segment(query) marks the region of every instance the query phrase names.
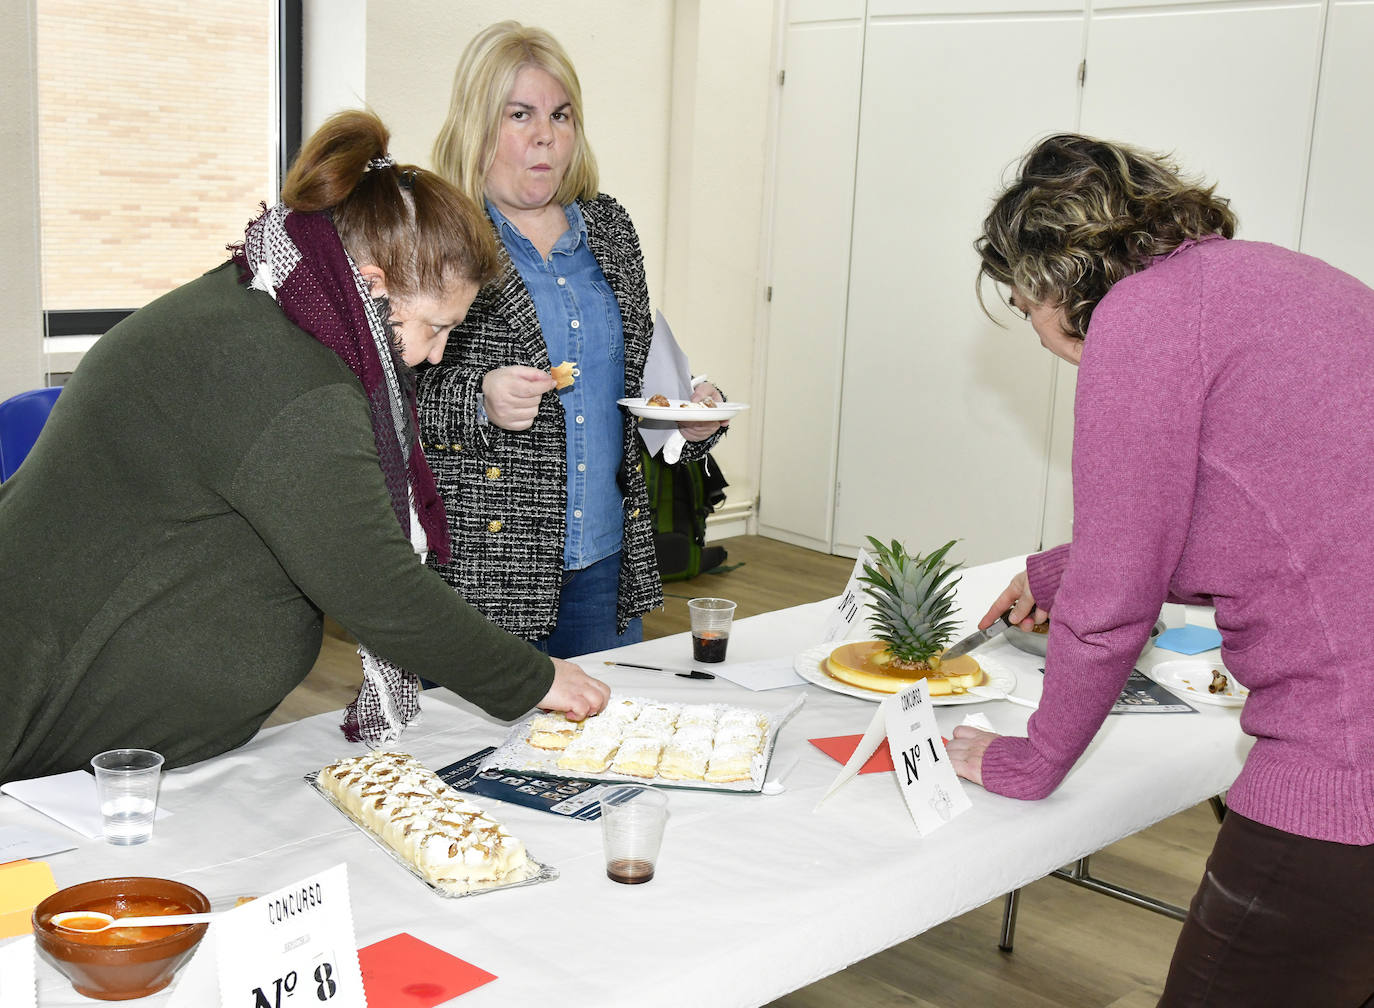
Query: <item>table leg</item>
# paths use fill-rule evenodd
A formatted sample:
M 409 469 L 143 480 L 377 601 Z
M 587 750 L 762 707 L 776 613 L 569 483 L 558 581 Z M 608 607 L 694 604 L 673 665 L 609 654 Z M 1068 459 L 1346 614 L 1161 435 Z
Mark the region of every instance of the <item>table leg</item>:
M 1013 951 L 1013 942 L 1017 912 L 1019 905 L 1019 889 L 1015 889 L 1007 893 L 1005 897 L 1000 941 L 998 946 L 1001 951 L 1009 953 Z

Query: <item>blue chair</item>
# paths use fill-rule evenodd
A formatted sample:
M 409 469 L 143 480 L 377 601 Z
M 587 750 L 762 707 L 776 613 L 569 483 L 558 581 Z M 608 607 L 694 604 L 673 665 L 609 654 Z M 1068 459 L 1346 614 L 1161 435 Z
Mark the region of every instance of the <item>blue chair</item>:
M 16 471 L 35 443 L 61 391 L 61 387 L 50 387 L 19 393 L 0 404 L 0 482 L 8 479 Z

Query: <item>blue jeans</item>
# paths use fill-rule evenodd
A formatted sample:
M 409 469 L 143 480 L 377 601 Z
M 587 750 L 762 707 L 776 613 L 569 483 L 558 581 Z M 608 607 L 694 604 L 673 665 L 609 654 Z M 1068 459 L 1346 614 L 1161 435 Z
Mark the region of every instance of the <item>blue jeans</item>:
M 622 635 L 616 632 L 621 556 L 618 552 L 583 569 L 564 570 L 556 626 L 549 636 L 532 642 L 544 653 L 556 658 L 569 658 L 638 642 L 643 639 L 642 619 L 634 618 Z

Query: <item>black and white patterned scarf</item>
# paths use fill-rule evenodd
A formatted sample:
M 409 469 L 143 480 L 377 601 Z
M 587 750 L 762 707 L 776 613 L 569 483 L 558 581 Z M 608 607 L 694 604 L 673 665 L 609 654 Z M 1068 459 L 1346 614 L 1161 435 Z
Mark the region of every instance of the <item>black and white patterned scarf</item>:
M 447 559 L 449 549 L 447 526 L 435 481 L 418 443 L 413 387 L 398 378 L 393 341 L 383 303 L 370 298 L 367 285 L 345 250 L 327 213 L 296 213 L 278 203 L 248 225 L 243 243 L 230 247 L 244 282 L 273 296 L 289 319 L 337 354 L 359 378 L 368 400 L 376 446 L 396 517 L 423 561 L 427 549 Z M 419 717 L 419 678 L 385 661 L 363 645 L 359 647 L 364 679 L 357 698 L 346 710 L 342 730 L 349 741 L 362 741 L 374 747 L 394 743 L 405 726 Z

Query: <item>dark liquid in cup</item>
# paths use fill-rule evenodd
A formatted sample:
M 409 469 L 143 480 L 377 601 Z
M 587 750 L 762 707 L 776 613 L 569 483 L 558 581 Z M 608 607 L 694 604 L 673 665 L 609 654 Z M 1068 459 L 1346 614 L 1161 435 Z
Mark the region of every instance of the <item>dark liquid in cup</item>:
M 644 860 L 624 859 L 612 861 L 607 868 L 607 874 L 610 879 L 617 882 L 627 884 L 638 884 L 650 881 L 654 874 L 654 866 L 652 862 Z
M 713 634 L 699 635 L 693 634 L 693 655 L 695 660 L 704 663 L 719 663 L 725 660 L 729 636 Z

